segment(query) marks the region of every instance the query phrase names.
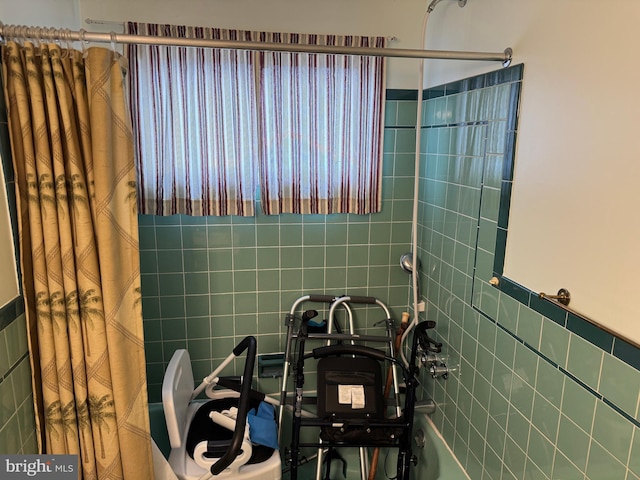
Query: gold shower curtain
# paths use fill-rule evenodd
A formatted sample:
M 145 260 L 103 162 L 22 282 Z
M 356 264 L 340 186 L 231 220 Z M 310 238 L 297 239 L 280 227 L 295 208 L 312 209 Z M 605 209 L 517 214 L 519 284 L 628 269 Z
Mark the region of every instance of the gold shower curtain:
M 18 202 L 22 277 L 27 314 L 37 422 L 41 451 L 52 454 L 77 454 L 82 475 L 85 479 L 116 478 L 142 480 L 153 479 L 142 326 L 134 163 L 130 122 L 126 112 L 122 70 L 117 53 L 101 48 L 91 48 L 84 52 L 61 49 L 59 45 L 37 45 L 27 42 L 22 46 L 10 41 L 3 48 L 3 69 Z

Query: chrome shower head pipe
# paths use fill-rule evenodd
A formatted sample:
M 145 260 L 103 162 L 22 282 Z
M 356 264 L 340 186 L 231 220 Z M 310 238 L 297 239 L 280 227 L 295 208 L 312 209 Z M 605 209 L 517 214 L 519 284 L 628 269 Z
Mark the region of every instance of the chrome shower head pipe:
M 403 271 L 404 271 L 411 274 L 413 272 L 414 266 L 413 254 L 410 252 L 403 254 L 400 259 L 400 265 Z M 418 261 L 417 268 L 419 268 L 419 259 Z
M 432 0 L 427 9 L 427 12 L 430 13 L 435 9 L 436 5 L 442 1 L 444 0 Z M 465 6 L 467 2 L 467 0 L 458 0 L 458 4 L 461 8 Z

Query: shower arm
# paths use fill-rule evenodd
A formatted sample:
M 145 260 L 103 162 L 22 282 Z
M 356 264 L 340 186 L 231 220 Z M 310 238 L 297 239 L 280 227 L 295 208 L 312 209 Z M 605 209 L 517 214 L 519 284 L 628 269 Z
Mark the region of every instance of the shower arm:
M 427 13 L 431 13 L 434 10 L 438 3 L 439 3 L 444 0 L 433 0 L 429 5 L 427 9 Z
M 429 5 L 427 9 L 427 13 L 431 13 L 435 8 L 437 4 L 444 0 L 433 0 Z M 465 6 L 466 6 L 467 0 L 458 0 L 458 4 L 461 8 Z

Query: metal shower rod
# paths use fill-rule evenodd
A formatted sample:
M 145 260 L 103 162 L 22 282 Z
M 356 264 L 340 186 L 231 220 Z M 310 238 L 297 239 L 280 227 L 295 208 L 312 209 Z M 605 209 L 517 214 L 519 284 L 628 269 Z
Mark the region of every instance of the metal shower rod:
M 500 61 L 506 67 L 511 63 L 513 51 L 510 47 L 499 53 L 409 49 L 387 48 L 375 48 L 336 46 L 285 44 L 260 42 L 235 41 L 189 38 L 123 34 L 113 32 L 109 33 L 93 32 L 83 30 L 73 31 L 68 29 L 33 27 L 18 25 L 5 25 L 0 22 L 0 35 L 3 39 L 12 38 L 56 41 L 61 42 L 85 42 L 135 44 L 232 49 L 264 51 L 285 51 L 294 52 L 355 55 L 410 58 L 464 60 L 489 61 Z

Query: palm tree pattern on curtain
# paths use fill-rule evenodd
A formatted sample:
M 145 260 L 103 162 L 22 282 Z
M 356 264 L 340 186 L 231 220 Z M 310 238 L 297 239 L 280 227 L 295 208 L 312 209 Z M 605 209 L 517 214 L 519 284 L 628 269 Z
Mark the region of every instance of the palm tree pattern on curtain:
M 86 51 L 64 50 L 58 45 L 20 45 L 10 40 L 3 48 L 3 70 L 18 201 L 21 262 L 29 335 L 34 394 L 41 451 L 54 454 L 78 454 L 83 479 L 118 478 L 153 479 L 140 296 L 140 280 L 136 209 L 131 195 L 135 180 L 132 136 L 125 103 L 122 68 L 117 53 L 97 47 Z

